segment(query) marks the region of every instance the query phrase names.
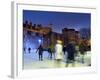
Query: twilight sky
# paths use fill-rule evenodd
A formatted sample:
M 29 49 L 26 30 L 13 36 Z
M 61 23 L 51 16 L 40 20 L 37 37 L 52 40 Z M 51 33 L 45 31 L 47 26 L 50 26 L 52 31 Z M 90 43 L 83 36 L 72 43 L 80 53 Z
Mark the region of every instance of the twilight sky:
M 91 24 L 91 14 L 87 13 L 77 13 L 63 12 L 53 12 L 49 11 L 51 12 L 47 11 L 35 11 L 31 10 L 33 11 L 29 10 L 23 10 L 23 20 L 25 23 L 26 19 L 29 23 L 31 20 L 32 24 L 42 24 L 43 26 L 47 26 L 52 23 L 53 25 L 52 24 L 53 31 L 58 32 L 62 33 L 61 32 L 62 28 L 66 28 L 64 27 L 69 28 L 73 28 L 77 30 L 79 30 L 81 28 L 90 28 Z

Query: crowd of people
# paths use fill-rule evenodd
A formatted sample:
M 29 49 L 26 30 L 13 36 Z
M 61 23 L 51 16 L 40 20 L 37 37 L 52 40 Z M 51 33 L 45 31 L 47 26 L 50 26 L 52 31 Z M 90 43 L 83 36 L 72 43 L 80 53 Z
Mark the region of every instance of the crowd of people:
M 62 45 L 62 41 L 58 40 L 57 41 L 57 42 L 55 46 L 53 47 L 52 45 L 45 50 L 47 50 L 49 54 L 49 58 L 52 59 L 54 59 L 59 62 L 62 61 L 63 57 L 64 54 L 66 61 L 67 64 L 66 65 L 67 67 L 69 63 L 73 63 L 71 64 L 74 65 L 75 59 L 75 58 L 77 55 L 79 51 L 82 56 L 82 63 L 84 63 L 84 57 L 86 49 L 86 46 L 82 43 L 79 45 L 75 45 L 74 42 L 70 42 L 66 45 Z M 42 61 L 43 61 L 43 53 L 44 49 L 42 45 L 43 44 L 40 44 L 36 51 L 36 52 L 38 55 L 39 60 Z M 29 54 L 31 52 L 31 48 L 29 46 L 28 50 Z M 25 52 L 25 49 L 24 50 Z

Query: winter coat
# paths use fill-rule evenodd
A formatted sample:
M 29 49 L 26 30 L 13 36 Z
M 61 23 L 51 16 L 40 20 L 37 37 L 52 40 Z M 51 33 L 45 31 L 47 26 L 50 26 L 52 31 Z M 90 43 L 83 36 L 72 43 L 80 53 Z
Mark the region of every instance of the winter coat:
M 62 53 L 62 45 L 60 44 L 56 44 L 55 47 L 55 58 L 58 59 L 62 59 L 63 58 Z
M 74 60 L 76 50 L 75 49 L 75 45 L 70 43 L 70 44 L 67 45 L 66 49 L 68 54 L 67 57 L 68 60 Z

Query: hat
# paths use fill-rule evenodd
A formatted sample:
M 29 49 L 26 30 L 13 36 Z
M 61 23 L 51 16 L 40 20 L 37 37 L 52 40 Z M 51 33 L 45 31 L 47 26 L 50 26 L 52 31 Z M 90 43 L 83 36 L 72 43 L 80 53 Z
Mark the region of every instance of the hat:
M 61 44 L 63 42 L 61 40 L 57 40 L 57 43 Z

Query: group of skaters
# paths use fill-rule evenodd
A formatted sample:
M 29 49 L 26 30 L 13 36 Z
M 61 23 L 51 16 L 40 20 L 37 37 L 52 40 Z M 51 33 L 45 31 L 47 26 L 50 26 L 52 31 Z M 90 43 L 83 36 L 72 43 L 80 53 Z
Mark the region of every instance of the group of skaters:
M 51 48 L 50 46 L 47 50 L 49 54 L 49 58 L 52 59 L 54 59 L 58 62 L 61 62 L 63 59 L 63 54 L 65 56 L 66 62 L 67 63 L 66 66 L 68 66 L 70 62 L 71 64 L 72 62 L 73 67 L 74 66 L 75 60 L 75 58 L 77 55 L 79 51 L 80 53 L 83 57 L 82 58 L 82 63 L 84 63 L 84 57 L 86 49 L 86 46 L 83 44 L 79 44 L 81 45 L 76 46 L 73 41 L 68 43 L 67 45 L 62 45 L 62 41 L 58 40 L 57 41 L 57 42 L 55 46 L 53 47 L 51 44 Z M 36 51 L 37 54 L 38 52 L 39 60 L 42 61 L 43 61 L 43 52 L 44 50 L 42 45 L 40 44 Z M 29 53 L 30 53 L 31 49 L 32 48 L 28 48 Z M 54 55 L 54 58 L 53 57 Z

